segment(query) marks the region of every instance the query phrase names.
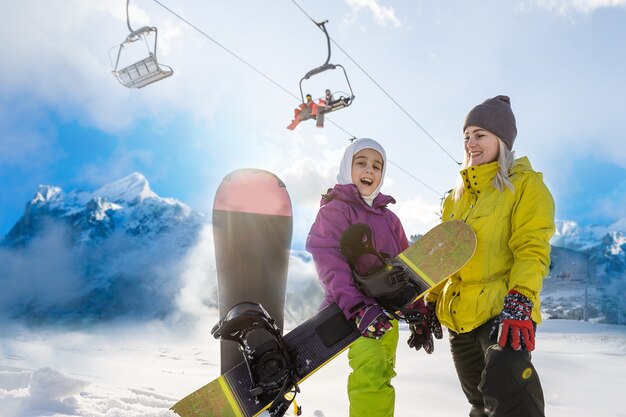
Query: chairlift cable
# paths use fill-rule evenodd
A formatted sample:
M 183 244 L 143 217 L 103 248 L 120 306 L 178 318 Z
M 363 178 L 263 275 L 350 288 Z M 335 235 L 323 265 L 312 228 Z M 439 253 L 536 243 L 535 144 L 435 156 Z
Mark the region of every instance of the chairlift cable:
M 342 131 L 347 135 L 351 137 L 356 137 L 350 132 L 349 132 L 345 129 L 330 119 L 327 119 L 328 123 L 329 122 L 337 128 Z
M 414 123 L 424 133 L 445 153 L 458 165 L 462 164 L 454 158 L 425 128 L 401 105 L 362 67 L 350 54 L 337 43 L 334 39 L 330 38 L 333 44 L 339 48 L 374 84 Z M 319 27 L 319 24 L 298 4 L 295 0 L 291 0 L 294 5 L 317 26 Z
M 320 27 L 331 41 L 344 52 L 344 54 L 368 76 L 372 82 L 373 82 L 400 108 L 430 137 L 434 140 L 430 134 L 405 111 L 376 81 L 353 59 L 349 55 L 348 53 L 329 36 L 323 24 L 317 22 L 294 0 L 292 0 L 293 4 L 303 12 L 316 26 Z M 441 198 L 441 193 L 436 190 L 409 172 L 388 158 L 388 162 L 396 167 L 434 193 Z M 340 126 L 329 119 L 332 124 L 349 135 L 353 138 L 355 137 Z M 329 56 L 330 58 L 330 46 L 328 46 Z M 448 155 L 452 157 L 446 150 L 442 148 Z M 440 147 L 442 146 L 437 143 Z
M 186 19 L 169 8 L 158 0 L 153 0 L 153 1 L 178 18 L 192 28 L 204 36 L 208 39 L 231 55 L 254 71 L 288 94 L 296 99 L 300 101 L 298 97 L 257 68 L 219 42 L 203 31 Z
M 396 164 L 396 163 L 389 159 L 387 159 L 388 162 L 396 167 L 417 181 L 425 187 L 430 190 L 434 192 L 437 196 L 441 197 L 442 193 L 438 191 L 431 187 L 427 184 L 400 166 Z
M 300 102 L 300 98 L 275 81 L 270 77 L 241 57 L 220 43 L 205 32 L 183 17 L 169 8 L 158 0 L 152 0 L 156 3 L 208 39 L 254 71 Z M 389 159 L 388 160 L 389 163 L 395 166 L 417 181 L 428 189 L 434 192 L 437 196 L 441 196 L 442 194 L 419 179 Z M 328 119 L 330 123 L 354 139 L 356 135 L 354 135 L 333 121 Z M 317 25 L 317 24 L 312 18 L 311 20 Z M 300 7 L 297 3 L 293 3 Z
M 387 158 L 388 163 L 393 165 L 412 178 L 421 184 L 426 188 L 433 192 L 439 197 L 441 198 L 442 194 L 406 170 L 392 160 Z M 349 136 L 351 142 L 356 139 L 356 136 L 352 134 L 339 125 L 333 121 L 329 119 L 326 120 L 336 127 L 341 130 Z
M 459 166 L 462 164 L 453 157 L 424 127 L 401 105 L 363 68 L 333 39 L 331 38 L 332 43 L 336 46 L 359 68 L 392 102 L 418 127 L 445 153 Z
M 294 5 L 299 9 L 300 9 L 302 13 L 310 19 L 313 23 L 319 27 L 318 23 L 298 4 L 295 0 L 291 0 Z

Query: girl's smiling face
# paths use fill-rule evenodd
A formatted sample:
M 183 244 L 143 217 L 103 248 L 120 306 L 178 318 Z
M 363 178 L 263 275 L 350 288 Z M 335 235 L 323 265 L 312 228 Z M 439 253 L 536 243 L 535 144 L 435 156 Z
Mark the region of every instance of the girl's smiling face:
M 370 196 L 378 187 L 381 181 L 383 164 L 383 158 L 379 152 L 370 148 L 366 148 L 356 153 L 353 158 L 352 167 L 352 181 L 357 187 L 361 195 L 365 197 Z
M 476 126 L 468 126 L 464 133 L 465 152 L 466 152 L 468 158 L 469 166 L 473 166 L 480 165 L 496 161 L 499 154 L 499 142 L 497 136 L 489 131 Z

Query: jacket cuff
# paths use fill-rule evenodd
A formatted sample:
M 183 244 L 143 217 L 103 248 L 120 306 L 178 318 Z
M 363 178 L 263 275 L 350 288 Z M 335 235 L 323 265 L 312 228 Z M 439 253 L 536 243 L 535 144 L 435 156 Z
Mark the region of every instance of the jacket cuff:
M 533 300 L 537 297 L 535 292 L 524 287 L 518 286 L 513 287 L 510 291 L 515 291 L 523 295 L 529 299 L 529 300 Z

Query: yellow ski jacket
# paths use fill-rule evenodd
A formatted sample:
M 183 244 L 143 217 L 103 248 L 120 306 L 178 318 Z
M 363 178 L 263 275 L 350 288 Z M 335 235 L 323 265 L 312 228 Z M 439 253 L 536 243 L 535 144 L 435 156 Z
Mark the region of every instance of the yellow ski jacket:
M 460 172 L 465 183 L 465 192 L 459 201 L 454 201 L 454 195 L 450 194 L 443 203 L 442 220 L 463 220 L 473 228 L 477 236 L 477 248 L 474 256 L 459 272 L 450 277 L 445 284 L 434 289 L 426 298 L 430 301 L 437 301 L 437 315 L 441 323 L 456 333 L 469 332 L 499 314 L 503 308 L 504 298 L 508 291 L 514 289 L 530 298 L 534 304 L 532 319 L 538 325 L 541 321 L 539 296 L 544 278 L 548 273 L 551 249 L 549 241 L 555 230 L 554 221 L 554 201 L 543 181 L 543 174 L 533 171 L 527 156 L 516 160 L 511 170 L 509 179 L 515 187 L 514 192 L 506 187 L 502 193 L 492 184 L 498 169 L 498 162 L 469 167 Z

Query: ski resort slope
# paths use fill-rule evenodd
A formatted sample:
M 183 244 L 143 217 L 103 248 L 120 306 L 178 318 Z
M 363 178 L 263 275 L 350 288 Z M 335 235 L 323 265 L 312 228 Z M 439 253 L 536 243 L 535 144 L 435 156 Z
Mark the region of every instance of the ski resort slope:
M 167 324 L 162 322 L 121 325 L 93 328 L 87 331 L 27 329 L 20 325 L 3 323 L 0 338 L 0 413 L 3 417 L 76 416 L 103 417 L 157 417 L 176 416 L 168 410 L 174 402 L 218 376 L 219 370 L 219 343 L 210 336 L 210 329 L 217 319 L 217 313 L 200 324 Z M 534 362 L 542 380 L 546 402 L 546 415 L 551 417 L 626 416 L 622 401 L 623 389 L 626 384 L 626 326 L 605 325 L 563 320 L 547 320 L 539 327 Z M 435 351 L 431 356 L 407 348 L 408 329 L 401 327 L 401 341 L 398 349 L 396 386 L 396 417 L 405 417 L 434 415 L 455 417 L 467 414 L 468 407 L 456 379 L 446 337 L 436 343 Z M 305 381 L 297 398 L 305 417 L 338 417 L 347 415 L 346 380 L 349 370 L 345 353 Z

